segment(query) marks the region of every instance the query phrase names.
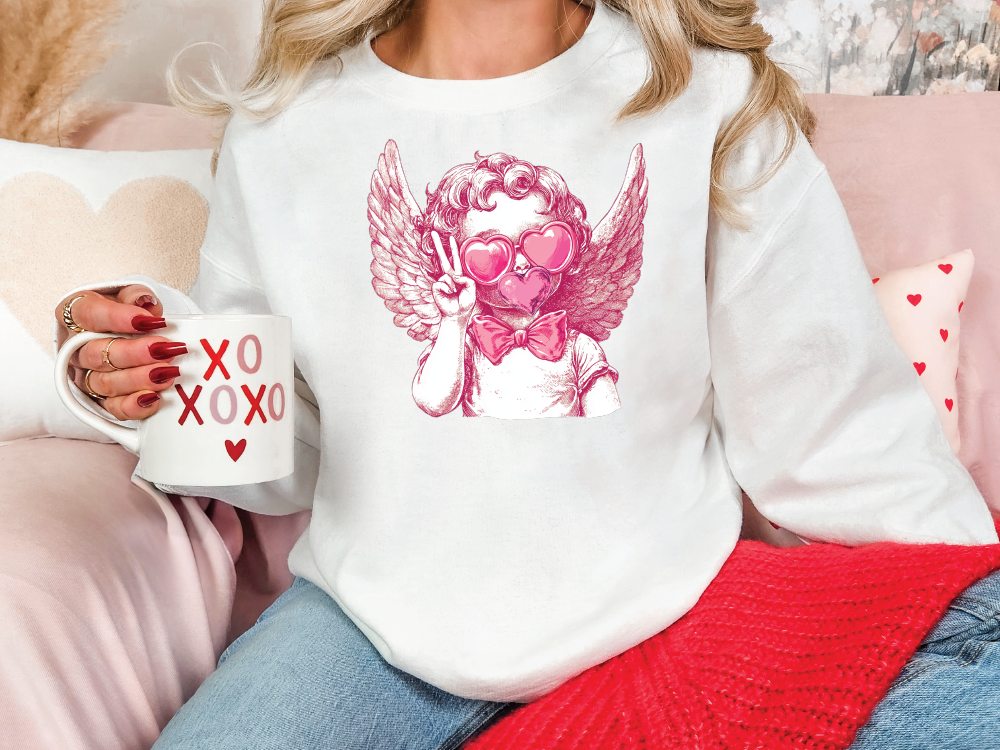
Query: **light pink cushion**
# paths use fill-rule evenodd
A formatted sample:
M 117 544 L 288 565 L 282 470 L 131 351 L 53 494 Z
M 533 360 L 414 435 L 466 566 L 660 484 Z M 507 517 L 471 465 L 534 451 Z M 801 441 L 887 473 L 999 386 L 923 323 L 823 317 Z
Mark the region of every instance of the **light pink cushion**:
M 46 437 L 0 446 L 0 726 L 3 730 L 0 746 L 36 750 L 136 750 L 149 747 L 169 719 L 212 670 L 225 644 L 235 582 L 233 563 L 216 529 L 192 498 L 169 501 L 151 496 L 128 480 L 136 459 L 118 446 Z
M 898 344 L 910 359 L 941 420 L 946 435 L 956 456 L 960 451 L 959 416 L 956 382 L 959 364 L 960 316 L 974 265 L 974 258 L 970 249 L 912 267 L 890 271 L 873 279 L 878 300 Z
M 214 148 L 218 124 L 209 120 L 195 118 L 173 107 L 153 104 L 122 102 L 105 104 L 103 113 L 86 127 L 70 136 L 67 145 L 74 148 L 108 151 L 151 151 L 205 149 Z
M 977 260 L 962 313 L 962 335 L 957 386 L 962 459 L 996 515 L 1000 512 L 1000 270 L 1000 142 L 996 132 L 1000 116 L 1000 92 L 935 97 L 858 97 L 835 95 L 809 95 L 809 101 L 820 121 L 814 148 L 826 165 L 841 197 L 872 276 L 932 260 L 957 249 L 971 248 Z

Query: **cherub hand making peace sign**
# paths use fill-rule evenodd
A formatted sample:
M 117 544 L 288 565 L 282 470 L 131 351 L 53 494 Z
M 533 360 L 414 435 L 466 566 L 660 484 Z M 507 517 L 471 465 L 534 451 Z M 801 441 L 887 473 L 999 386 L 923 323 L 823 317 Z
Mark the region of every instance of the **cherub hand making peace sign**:
M 471 278 L 464 275 L 459 255 L 459 248 L 453 235 L 449 237 L 451 255 L 450 259 L 446 254 L 437 231 L 431 230 L 431 236 L 442 272 L 441 277 L 432 286 L 433 299 L 440 312 L 441 318 L 456 318 L 462 326 L 467 326 L 476 305 L 476 282 Z

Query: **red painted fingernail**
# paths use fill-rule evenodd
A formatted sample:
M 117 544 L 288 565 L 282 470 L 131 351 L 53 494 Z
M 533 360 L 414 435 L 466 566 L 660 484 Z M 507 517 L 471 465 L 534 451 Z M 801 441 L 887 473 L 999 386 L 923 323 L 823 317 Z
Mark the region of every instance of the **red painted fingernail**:
M 158 367 L 150 371 L 149 377 L 152 383 L 162 384 L 179 376 L 180 372 L 179 368 L 174 366 L 168 367 Z
M 152 357 L 157 360 L 164 360 L 188 353 L 186 344 L 179 342 L 155 342 L 149 345 L 149 352 Z
M 160 396 L 155 393 L 145 393 L 137 397 L 137 404 L 143 408 L 147 408 L 160 400 Z
M 143 316 L 135 316 L 131 322 L 133 329 L 140 332 L 147 332 L 166 327 L 166 323 L 165 319 L 161 317 Z
M 134 305 L 141 307 L 147 310 L 150 310 L 156 306 L 157 300 L 153 297 L 149 295 L 142 295 L 134 301 Z

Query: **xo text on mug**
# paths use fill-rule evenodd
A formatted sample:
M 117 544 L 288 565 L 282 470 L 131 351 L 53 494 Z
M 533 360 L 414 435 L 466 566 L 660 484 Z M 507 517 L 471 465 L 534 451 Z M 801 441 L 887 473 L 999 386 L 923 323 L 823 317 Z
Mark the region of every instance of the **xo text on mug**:
M 257 418 L 266 425 L 269 416 L 274 421 L 281 421 L 285 412 L 286 397 L 282 383 L 267 384 L 263 383 L 254 389 L 245 384 L 240 386 L 241 398 L 235 389 L 228 384 L 222 383 L 215 386 L 207 396 L 208 412 L 214 421 L 225 426 L 235 421 L 241 411 L 240 404 L 245 400 L 248 410 L 243 421 L 248 426 Z M 251 334 L 243 337 L 236 346 L 236 365 L 247 375 L 255 374 L 260 368 L 263 356 L 261 344 L 257 336 Z M 226 380 L 230 380 L 230 373 L 223 359 L 230 345 L 229 339 L 224 339 L 216 349 L 208 340 L 202 338 L 200 342 L 211 362 L 202 378 L 206 383 L 217 375 Z M 199 409 L 199 400 L 205 389 L 198 383 L 189 395 L 179 383 L 175 387 L 185 407 L 178 420 L 179 425 L 184 425 L 190 415 L 199 426 L 205 424 Z M 248 349 L 251 349 L 252 365 L 248 358 Z M 206 404 L 202 400 L 201 409 Z

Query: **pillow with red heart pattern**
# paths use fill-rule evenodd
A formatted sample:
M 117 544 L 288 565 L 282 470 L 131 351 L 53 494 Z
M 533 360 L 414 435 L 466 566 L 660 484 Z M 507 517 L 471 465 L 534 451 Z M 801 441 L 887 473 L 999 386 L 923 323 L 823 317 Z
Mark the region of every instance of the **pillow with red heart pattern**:
M 970 248 L 924 264 L 888 272 L 872 279 L 878 300 L 898 345 L 911 360 L 916 373 L 936 408 L 953 451 L 957 454 L 960 446 L 956 381 L 958 371 L 960 314 L 973 270 L 974 257 Z

